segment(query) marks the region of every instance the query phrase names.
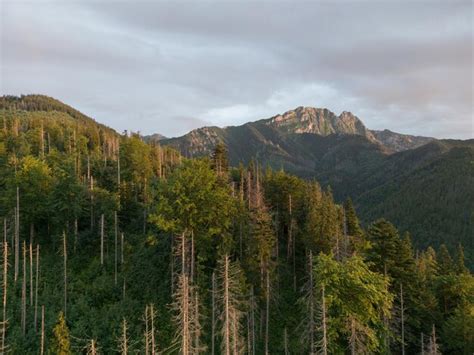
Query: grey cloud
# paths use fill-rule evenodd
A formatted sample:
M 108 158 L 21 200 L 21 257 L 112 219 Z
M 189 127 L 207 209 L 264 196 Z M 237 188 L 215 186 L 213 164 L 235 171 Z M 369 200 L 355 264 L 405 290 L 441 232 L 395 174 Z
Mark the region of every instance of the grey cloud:
M 370 128 L 387 128 L 408 133 L 460 138 L 472 138 L 472 2 L 405 1 L 355 2 L 173 2 L 77 1 L 66 4 L 57 2 L 21 3 L 8 1 L 3 4 L 1 88 L 2 93 L 20 94 L 35 91 L 58 97 L 118 130 L 129 129 L 150 133 L 157 132 L 167 135 L 178 135 L 202 125 L 229 125 L 270 116 L 298 105 L 324 106 L 335 111 L 349 110 L 357 114 Z

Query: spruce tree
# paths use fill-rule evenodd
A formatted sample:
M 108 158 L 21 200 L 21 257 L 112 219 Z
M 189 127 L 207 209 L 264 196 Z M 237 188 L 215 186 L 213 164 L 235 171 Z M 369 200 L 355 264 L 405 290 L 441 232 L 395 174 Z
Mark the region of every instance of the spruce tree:
M 70 341 L 70 337 L 69 330 L 62 310 L 59 314 L 57 323 L 53 329 L 53 339 L 51 340 L 50 351 L 51 354 L 62 355 L 67 355 L 72 354 Z

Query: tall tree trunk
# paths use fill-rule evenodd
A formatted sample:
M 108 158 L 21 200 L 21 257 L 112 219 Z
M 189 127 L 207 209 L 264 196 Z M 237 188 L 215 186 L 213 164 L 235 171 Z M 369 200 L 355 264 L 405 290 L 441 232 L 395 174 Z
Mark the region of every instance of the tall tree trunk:
M 66 234 L 67 233 L 63 232 L 63 246 L 64 266 L 64 317 L 67 318 L 67 243 Z
M 100 257 L 101 265 L 104 265 L 104 222 L 105 224 L 104 218 L 104 214 L 101 215 L 100 230 Z
M 78 238 L 78 220 L 76 217 L 74 220 L 74 248 L 73 250 L 75 254 L 76 252 L 76 250 Z
M 20 224 L 19 211 L 20 211 L 19 206 L 19 188 L 17 185 L 16 192 L 16 207 L 15 212 L 16 210 L 15 217 L 15 266 L 14 281 L 16 282 L 18 278 L 19 270 L 20 247 L 20 240 L 19 233 L 20 229 L 19 222 Z
M 94 180 L 93 176 L 90 176 L 90 227 L 91 231 L 93 230 L 94 226 Z
M 150 351 L 149 350 L 150 346 L 149 333 L 149 320 L 148 311 L 149 307 L 150 306 L 146 305 L 145 312 L 145 355 L 149 355 Z
M 266 274 L 266 306 L 265 327 L 265 355 L 269 355 L 269 326 L 270 306 L 270 286 L 269 273 L 267 269 Z
M 119 346 L 121 355 L 128 355 L 128 338 L 127 333 L 128 329 L 126 321 L 124 317 L 122 324 L 122 333 Z
M 40 255 L 40 247 L 38 243 L 37 247 L 36 258 L 36 272 L 35 291 L 35 299 L 34 322 L 35 332 L 37 332 L 37 325 L 38 305 L 38 297 L 39 279 L 39 275 Z
M 328 349 L 327 328 L 327 313 L 325 295 L 325 287 L 323 284 L 322 289 L 322 328 L 323 332 L 322 347 L 322 355 L 327 355 L 328 353 Z
M 29 248 L 30 274 L 30 306 L 34 307 L 33 306 L 34 298 L 34 293 L 33 274 L 33 256 L 34 258 L 33 251 L 33 245 L 31 244 L 30 243 Z
M 150 316 L 150 321 L 151 331 L 150 335 L 151 347 L 151 355 L 155 355 L 156 353 L 155 334 L 155 330 L 154 323 L 155 313 L 153 304 L 150 304 L 149 310 Z
M 40 355 L 42 355 L 44 354 L 45 336 L 45 318 L 44 309 L 44 305 L 42 305 L 41 308 L 41 332 L 40 351 Z
M 5 235 L 3 246 L 3 302 L 2 325 L 2 329 L 1 352 L 6 354 L 6 348 L 5 344 L 6 336 L 7 314 L 7 301 L 8 279 L 8 245 L 6 241 L 6 237 Z M 6 227 L 6 219 L 4 222 Z
M 223 340 L 225 345 L 224 349 L 225 355 L 230 355 L 230 330 L 229 307 L 229 285 L 228 274 L 229 260 L 227 255 L 225 256 L 224 271 L 224 309 L 225 314 L 224 321 L 224 338 Z
M 117 156 L 117 182 L 118 190 L 120 193 L 121 177 L 121 173 L 120 156 L 120 146 L 119 144 L 119 148 Z
M 400 296 L 401 316 L 401 345 L 402 355 L 405 355 L 405 338 L 404 311 L 405 311 L 404 307 L 404 303 L 403 288 L 402 284 L 400 284 Z
M 118 222 L 117 211 L 115 211 L 114 214 L 114 284 L 117 285 L 118 265 Z
M 124 233 L 121 233 L 121 260 L 120 258 L 121 262 L 120 262 L 122 266 L 124 263 Z
M 212 302 L 212 308 L 211 329 L 211 355 L 215 355 L 215 341 L 216 311 L 216 307 L 215 303 L 216 295 L 216 282 L 215 271 L 213 271 L 212 276 L 212 290 L 211 294 Z
M 195 260 L 194 237 L 194 232 L 195 231 L 191 230 L 191 260 L 190 275 L 190 279 L 192 284 L 194 282 L 195 264 Z
M 314 291 L 313 268 L 313 260 L 312 253 L 310 250 L 309 255 L 309 271 L 308 269 L 309 275 L 309 326 L 310 354 L 315 355 L 315 350 L 314 345 L 315 347 L 314 332 L 315 326 L 314 322 L 315 316 Z
M 252 350 L 252 355 L 255 355 L 256 342 L 255 327 L 255 298 L 253 284 L 251 287 L 250 300 L 251 304 L 250 313 L 250 321 Z
M 21 295 L 22 293 L 21 302 L 21 327 L 23 336 L 25 336 L 26 332 L 26 281 L 27 277 L 26 272 L 26 243 L 27 242 L 23 241 L 23 269 L 22 286 L 22 290 Z

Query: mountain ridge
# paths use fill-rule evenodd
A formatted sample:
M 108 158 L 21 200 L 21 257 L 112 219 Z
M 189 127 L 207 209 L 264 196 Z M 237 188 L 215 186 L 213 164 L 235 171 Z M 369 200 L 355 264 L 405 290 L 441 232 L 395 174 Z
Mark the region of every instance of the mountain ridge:
M 210 154 L 214 145 L 221 141 L 225 142 L 236 130 L 250 127 L 258 131 L 262 131 L 262 125 L 278 131 L 280 136 L 298 134 L 312 134 L 324 137 L 334 134 L 345 135 L 359 135 L 364 137 L 372 143 L 382 145 L 387 149 L 387 153 L 400 151 L 415 148 L 434 140 L 435 138 L 402 134 L 388 130 L 379 131 L 368 129 L 360 118 L 348 111 L 343 111 L 339 116 L 326 108 L 305 107 L 300 106 L 292 110 L 267 118 L 245 123 L 239 126 L 230 126 L 224 127 L 208 126 L 195 129 L 182 136 L 166 139 L 160 139 L 160 143 L 173 146 L 188 156 L 198 156 Z M 262 142 L 266 144 L 276 143 L 267 140 Z

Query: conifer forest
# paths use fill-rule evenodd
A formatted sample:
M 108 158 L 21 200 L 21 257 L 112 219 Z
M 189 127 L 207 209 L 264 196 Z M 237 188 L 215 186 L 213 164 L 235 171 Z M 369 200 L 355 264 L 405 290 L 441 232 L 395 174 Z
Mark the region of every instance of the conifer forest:
M 230 165 L 226 145 L 217 143 L 209 157 L 187 158 L 172 148 L 142 139 L 139 133 L 126 132 L 120 134 L 56 100 L 44 96 L 6 97 L 0 98 L 0 165 L 1 285 L 0 353 L 11 354 L 233 354 L 427 354 L 474 354 L 474 279 L 464 260 L 464 245 L 414 248 L 409 232 L 399 232 L 394 224 L 382 218 L 368 223 L 361 223 L 351 198 L 336 202 L 333 191 L 312 178 L 303 179 L 253 158 L 248 164 Z

